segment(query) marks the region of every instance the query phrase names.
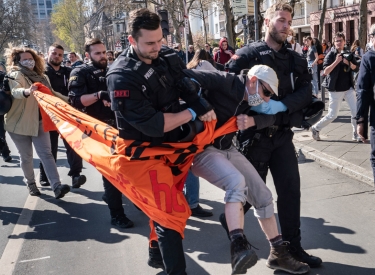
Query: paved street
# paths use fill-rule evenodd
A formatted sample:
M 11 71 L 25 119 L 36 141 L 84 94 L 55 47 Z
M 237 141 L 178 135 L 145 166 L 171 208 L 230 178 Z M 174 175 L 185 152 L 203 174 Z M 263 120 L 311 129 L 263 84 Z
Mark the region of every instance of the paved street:
M 148 253 L 147 240 L 149 229 L 147 217 L 136 209 L 125 197 L 123 201 L 127 215 L 135 222 L 135 227 L 130 229 L 118 229 L 110 225 L 109 212 L 101 197 L 103 190 L 100 174 L 86 162 L 84 173 L 88 179 L 83 188 L 73 191 L 61 200 L 55 200 L 51 188 L 41 188 L 42 197 L 30 197 L 22 180 L 23 178 L 15 148 L 8 138 L 14 160 L 11 164 L 0 161 L 0 256 L 0 275 L 19 274 L 35 275 L 44 274 L 84 275 L 101 274 L 165 274 L 160 270 L 153 269 L 147 266 Z M 375 275 L 375 269 L 375 203 L 374 188 L 364 183 L 355 180 L 301 156 L 300 161 L 300 169 L 302 181 L 302 211 L 301 215 L 303 246 L 311 254 L 321 257 L 325 264 L 320 268 L 311 270 L 310 274 L 329 275 Z M 204 208 L 213 208 L 214 216 L 207 219 L 189 218 L 184 245 L 187 266 L 188 275 L 223 274 L 231 274 L 229 242 L 217 219 L 223 210 L 223 202 L 224 192 L 201 180 L 201 203 Z M 245 232 L 251 244 L 258 248 L 259 263 L 246 274 L 285 274 L 270 270 L 264 265 L 269 252 L 269 246 L 251 210 L 246 216 Z M 66 175 L 68 170 L 64 148 L 61 141 L 58 156 L 58 168 L 63 182 L 70 184 L 70 178 Z M 38 168 L 39 162 L 34 154 L 34 167 Z M 272 179 L 269 177 L 268 184 L 274 193 Z

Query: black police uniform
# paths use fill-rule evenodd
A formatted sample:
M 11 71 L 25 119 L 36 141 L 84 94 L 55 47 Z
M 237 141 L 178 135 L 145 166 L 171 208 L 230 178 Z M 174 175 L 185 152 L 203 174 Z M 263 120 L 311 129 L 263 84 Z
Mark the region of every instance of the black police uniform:
M 69 96 L 72 106 L 78 109 L 84 110 L 89 115 L 113 127 L 116 127 L 114 114 L 109 107 L 105 107 L 101 99 L 89 106 L 82 105 L 81 96 L 88 94 L 92 94 L 101 91 L 107 91 L 107 87 L 105 79 L 106 71 L 107 70 L 94 67 L 92 64 L 83 64 L 73 69 L 70 75 L 68 88 L 69 90 Z M 105 193 L 105 200 L 108 204 L 113 223 L 117 220 L 123 219 L 125 216 L 122 204 L 122 193 L 115 187 L 103 176 L 103 182 Z
M 10 151 L 8 146 L 6 142 L 6 136 L 5 138 L 6 132 L 4 128 L 4 115 L 0 115 L 0 153 L 5 161 L 9 161 L 11 160 Z M 6 74 L 2 71 L 0 71 L 0 91 L 3 87 L 3 84 L 4 78 Z
M 184 93 L 179 91 L 176 87 L 182 76 L 182 69 L 186 68 L 181 60 L 173 50 L 163 46 L 157 59 L 153 60 L 151 65 L 141 62 L 131 46 L 121 54 L 112 65 L 107 75 L 108 90 L 110 91 L 111 101 L 111 108 L 115 111 L 120 137 L 133 140 L 137 142 L 147 141 L 155 145 L 165 142 L 175 142 L 179 140 L 181 132 L 180 127 L 166 133 L 164 133 L 164 117 L 163 113 L 176 113 L 182 110 L 179 101 L 180 97 L 192 108 L 201 112 L 196 111 L 197 115 L 205 114 L 207 110 L 203 111 L 204 107 L 200 108 L 201 99 L 195 91 L 191 93 L 188 92 Z M 182 245 L 182 240 L 180 235 L 177 231 L 166 228 L 154 222 L 159 245 L 165 266 L 165 270 L 167 274 L 185 274 L 186 265 Z
M 52 87 L 54 91 L 61 93 L 63 95 L 68 96 L 68 83 L 70 75 L 72 69 L 68 67 L 62 66 L 57 71 L 47 62 L 46 72 L 45 72 L 49 79 Z M 69 165 L 70 169 L 68 175 L 73 178 L 79 176 L 83 168 L 82 159 L 70 146 L 63 138 L 63 140 L 66 150 L 67 158 Z M 54 159 L 57 160 L 58 141 L 59 133 L 56 131 L 50 131 L 51 148 Z M 40 161 L 40 178 L 41 182 L 46 182 L 47 178 L 42 164 Z
M 292 127 L 300 127 L 303 118 L 302 109 L 311 104 L 311 77 L 307 70 L 307 61 L 302 56 L 284 46 L 277 52 L 272 49 L 264 42 L 259 41 L 239 49 L 226 66 L 230 72 L 238 73 L 243 69 L 248 69 L 257 64 L 264 64 L 274 69 L 279 79 L 278 97 L 274 95 L 272 99 L 281 101 L 287 106 L 288 110 L 277 114 L 273 116 L 263 115 L 254 116 L 256 128 L 250 128 L 237 137 L 242 145 L 241 149 L 246 157 L 253 165 L 265 182 L 269 167 L 272 174 L 278 197 L 277 204 L 283 240 L 290 242 L 290 251 L 296 259 L 307 263 L 311 266 L 320 265 L 321 261 L 318 257 L 308 256 L 301 247 L 300 218 L 300 177 L 295 149 L 292 141 L 293 137 Z

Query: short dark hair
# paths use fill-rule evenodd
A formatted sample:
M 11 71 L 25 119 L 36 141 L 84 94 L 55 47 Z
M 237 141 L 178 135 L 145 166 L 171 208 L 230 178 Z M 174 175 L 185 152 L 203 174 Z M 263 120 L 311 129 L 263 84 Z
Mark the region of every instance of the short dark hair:
M 102 41 L 98 38 L 92 38 L 85 42 L 85 52 L 90 53 L 90 47 L 93 45 L 102 44 L 104 45 Z
M 111 53 L 112 55 L 113 56 L 114 56 L 114 52 L 111 50 L 107 50 L 106 54 L 107 53 Z
M 143 8 L 134 11 L 130 13 L 129 25 L 130 29 L 130 33 L 133 38 L 137 41 L 138 37 L 142 36 L 141 35 L 140 31 L 141 29 L 152 30 L 156 30 L 161 27 L 160 26 L 161 22 L 159 15 L 145 8 Z
M 342 32 L 337 32 L 334 37 L 334 38 L 339 37 L 343 39 L 345 42 L 346 38 L 345 40 L 345 34 Z
M 77 56 L 75 52 L 69 52 L 69 56 L 71 54 L 75 56 Z
M 57 43 L 53 43 L 50 47 L 51 49 L 51 47 L 63 50 L 64 52 L 64 50 L 63 46 Z

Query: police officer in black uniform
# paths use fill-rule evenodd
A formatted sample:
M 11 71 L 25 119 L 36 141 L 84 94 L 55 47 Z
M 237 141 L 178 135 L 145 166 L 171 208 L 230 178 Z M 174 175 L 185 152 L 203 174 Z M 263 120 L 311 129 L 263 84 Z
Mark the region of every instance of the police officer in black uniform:
M 65 96 L 68 96 L 68 83 L 70 75 L 72 69 L 61 65 L 63 59 L 64 49 L 61 45 L 54 43 L 49 48 L 46 70 L 46 74 L 50 81 L 53 90 L 58 92 Z M 83 168 L 82 159 L 70 146 L 63 138 L 63 140 L 66 150 L 67 158 L 70 168 L 68 175 L 72 178 L 72 188 L 78 188 L 86 182 L 86 177 L 80 174 Z M 50 131 L 51 148 L 54 159 L 57 160 L 58 140 L 60 134 L 56 131 Z M 48 180 L 43 167 L 42 163 L 40 161 L 40 184 L 43 186 L 48 186 L 49 184 Z
M 261 115 L 253 116 L 256 125 L 254 129 L 247 130 L 238 137 L 245 155 L 265 181 L 269 168 L 272 174 L 278 197 L 277 202 L 279 218 L 283 240 L 290 242 L 289 251 L 296 260 L 306 263 L 311 267 L 318 267 L 322 263 L 322 259 L 307 254 L 301 246 L 300 219 L 300 179 L 297 159 L 293 142 L 293 133 L 290 127 L 300 127 L 303 119 L 302 111 L 311 101 L 310 75 L 308 74 L 306 60 L 295 52 L 287 48 L 284 43 L 287 37 L 292 21 L 292 7 L 287 4 L 273 4 L 265 13 L 265 22 L 267 29 L 264 42 L 256 42 L 239 49 L 227 65 L 228 70 L 237 74 L 242 70 L 250 68 L 256 64 L 264 64 L 274 69 L 279 79 L 279 95 L 271 99 L 279 100 L 287 107 L 287 111 L 271 115 Z
M 185 66 L 174 50 L 162 46 L 162 31 L 160 25 L 160 19 L 158 15 L 146 9 L 141 9 L 133 12 L 130 16 L 130 32 L 129 41 L 131 46 L 120 55 L 112 65 L 107 75 L 108 90 L 111 94 L 111 108 L 115 111 L 120 137 L 126 139 L 135 140 L 136 143 L 149 142 L 154 145 L 160 145 L 164 142 L 175 142 L 179 140 L 181 133 L 180 126 L 198 117 L 205 119 L 216 118 L 211 106 L 207 101 L 197 95 L 196 91 L 183 93 L 177 89 L 177 85 L 182 77 L 182 70 Z M 184 275 L 186 267 L 181 236 L 178 232 L 154 222 L 158 241 L 151 241 L 149 249 L 149 265 L 155 268 L 163 268 L 167 274 Z M 180 96 L 190 108 L 183 110 L 179 103 Z
M 104 44 L 98 39 L 90 39 L 85 44 L 86 57 L 91 59 L 91 63 L 81 65 L 73 69 L 70 75 L 68 88 L 69 90 L 69 96 L 72 106 L 85 111 L 89 115 L 108 124 L 113 127 L 116 127 L 115 118 L 114 114 L 111 110 L 110 105 L 110 100 L 107 88 L 105 76 L 107 71 L 107 63 L 106 50 Z M 107 203 L 110 210 L 111 218 L 111 224 L 123 228 L 129 228 L 135 225 L 125 214 L 122 204 L 122 193 L 116 188 L 103 176 L 103 181 L 105 192 L 103 199 Z

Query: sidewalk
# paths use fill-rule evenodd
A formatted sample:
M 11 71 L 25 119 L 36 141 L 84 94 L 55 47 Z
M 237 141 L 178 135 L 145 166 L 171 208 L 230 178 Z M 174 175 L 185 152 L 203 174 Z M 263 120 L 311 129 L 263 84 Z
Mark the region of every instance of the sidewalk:
M 344 100 L 338 116 L 336 120 L 323 129 L 320 133 L 321 141 L 316 141 L 312 139 L 311 131 L 295 131 L 294 142 L 297 152 L 303 155 L 307 158 L 312 159 L 322 164 L 338 171 L 353 178 L 361 181 L 374 187 L 374 179 L 370 162 L 370 144 L 365 144 L 361 142 L 352 141 L 352 128 L 350 120 L 351 114 L 348 106 Z M 328 93 L 326 96 L 326 110 L 322 115 L 327 115 L 328 105 Z

